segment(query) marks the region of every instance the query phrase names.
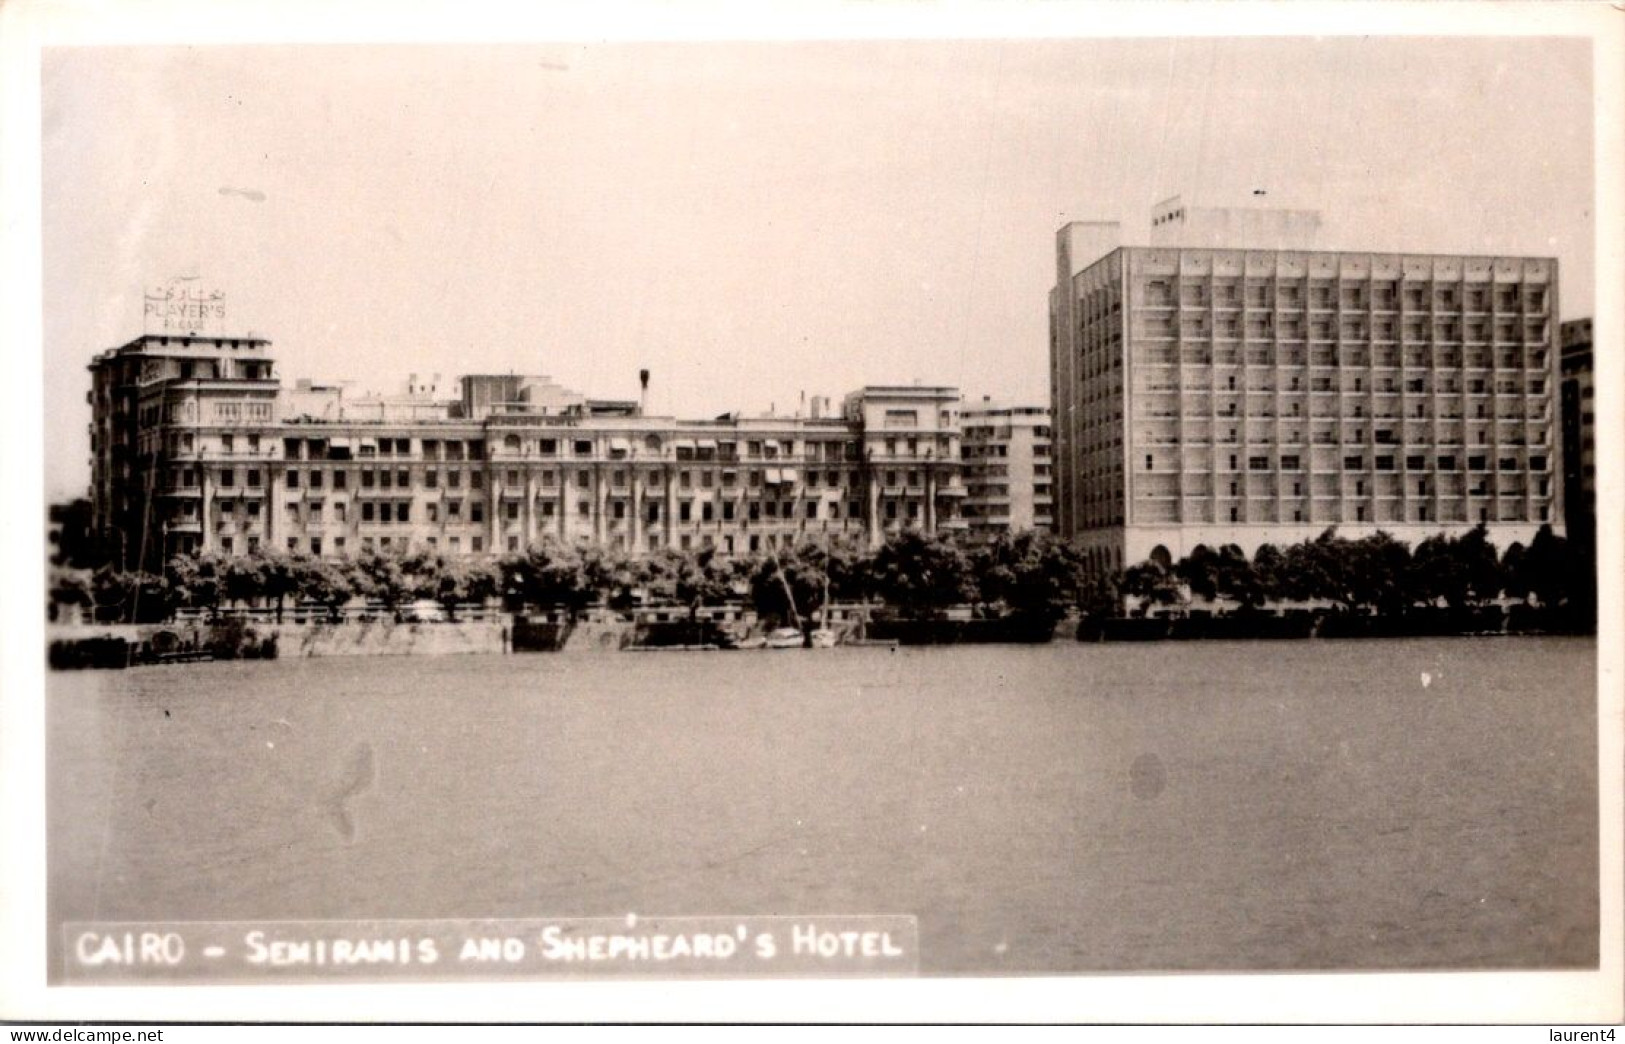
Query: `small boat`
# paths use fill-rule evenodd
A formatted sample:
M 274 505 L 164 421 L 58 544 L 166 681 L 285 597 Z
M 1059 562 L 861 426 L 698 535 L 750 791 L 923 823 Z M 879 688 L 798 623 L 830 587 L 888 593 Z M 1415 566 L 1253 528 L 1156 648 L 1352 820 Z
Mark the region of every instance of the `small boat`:
M 833 648 L 837 643 L 838 637 L 835 631 L 826 627 L 821 627 L 812 631 L 810 635 L 810 644 L 812 648 Z
M 798 628 L 790 627 L 782 627 L 774 630 L 768 634 L 765 643 L 765 647 L 771 649 L 778 649 L 801 648 L 805 643 L 802 633 Z

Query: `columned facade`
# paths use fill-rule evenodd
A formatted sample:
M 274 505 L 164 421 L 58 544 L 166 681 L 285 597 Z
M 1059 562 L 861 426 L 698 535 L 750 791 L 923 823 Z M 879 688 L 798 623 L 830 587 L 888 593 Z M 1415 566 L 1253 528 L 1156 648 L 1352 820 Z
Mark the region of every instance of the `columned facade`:
M 903 528 L 952 534 L 962 531 L 958 392 L 943 387 L 875 386 L 851 394 L 837 415 L 736 417 L 697 421 L 643 415 L 632 402 L 594 402 L 536 377 L 464 377 L 462 399 L 354 398 L 305 382 L 290 390 L 275 379 L 266 341 L 145 337 L 100 356 L 92 366 L 95 421 L 93 511 L 100 530 L 127 535 L 129 562 L 156 568 L 172 554 L 202 550 L 241 555 L 261 548 L 338 558 L 369 547 L 427 549 L 450 555 L 511 553 L 540 540 L 603 546 L 639 555 L 667 549 L 752 553 L 844 538 L 874 545 Z

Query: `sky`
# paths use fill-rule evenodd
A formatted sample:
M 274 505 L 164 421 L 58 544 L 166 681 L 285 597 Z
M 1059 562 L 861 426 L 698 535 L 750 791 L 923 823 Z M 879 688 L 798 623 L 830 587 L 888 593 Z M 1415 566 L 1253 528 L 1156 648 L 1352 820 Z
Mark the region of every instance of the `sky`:
M 1145 242 L 1151 204 L 1178 193 L 1194 204 L 1268 203 L 1322 210 L 1324 249 L 1557 256 L 1563 318 L 1589 315 L 1593 298 L 1592 86 L 1589 41 L 1558 38 L 1375 38 L 1371 37 L 423 46 L 88 47 L 47 49 L 42 56 L 42 188 L 47 496 L 82 496 L 88 483 L 88 361 L 142 333 L 142 289 L 184 275 L 225 293 L 229 332 L 270 337 L 283 381 L 309 377 L 395 391 L 410 373 L 539 372 L 596 398 L 637 397 L 639 368 L 652 370 L 649 410 L 686 416 L 795 410 L 803 395 L 840 396 L 868 382 L 956 384 L 967 396 L 1047 402 L 1047 293 L 1054 281 L 1054 231 L 1068 220 L 1122 220 L 1128 242 Z

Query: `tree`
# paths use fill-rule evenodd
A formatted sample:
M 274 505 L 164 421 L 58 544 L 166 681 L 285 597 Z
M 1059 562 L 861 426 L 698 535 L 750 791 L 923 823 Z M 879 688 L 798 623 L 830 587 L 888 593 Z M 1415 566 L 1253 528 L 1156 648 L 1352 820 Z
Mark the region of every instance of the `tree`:
M 399 621 L 401 605 L 413 596 L 413 580 L 406 570 L 402 554 L 366 547 L 354 561 L 351 579 L 357 593 L 381 603 Z
M 1193 596 L 1212 601 L 1218 597 L 1220 588 L 1221 557 L 1203 544 L 1199 544 L 1173 567 L 1175 576 L 1186 585 Z
M 620 550 L 593 545 L 579 551 L 578 565 L 584 585 L 593 596 L 612 609 L 623 610 L 629 608 L 634 600 L 634 592 L 640 585 L 643 575 L 639 562 Z
M 91 500 L 84 498 L 77 498 L 71 501 L 51 505 L 48 510 L 52 546 L 51 564 L 89 571 L 109 562 L 112 557 L 94 532 Z
M 1313 540 L 1306 540 L 1289 546 L 1282 557 L 1281 595 L 1295 601 L 1330 600 L 1345 609 L 1355 608 L 1360 602 L 1354 587 L 1354 561 L 1356 554 L 1353 542 L 1338 536 L 1334 527 L 1329 527 Z
M 719 559 L 713 549 L 705 549 L 695 554 L 668 548 L 649 560 L 648 583 L 650 594 L 660 601 L 684 606 L 688 611 L 690 624 L 695 623 L 701 606 L 724 604 L 733 593 L 732 574 L 726 563 Z
M 498 592 L 502 586 L 503 575 L 498 565 L 484 561 L 430 554 L 414 563 L 413 574 L 416 580 L 416 591 L 420 596 L 433 599 L 445 609 L 448 619 L 455 620 L 458 605 L 467 602 L 483 602 Z
M 969 551 L 967 555 L 968 565 L 975 582 L 979 604 L 990 610 L 1002 605 L 1005 594 L 1014 583 L 1014 573 L 1010 566 L 1010 534 L 1001 533 L 992 540 Z
M 301 571 L 306 568 L 306 559 L 300 554 L 261 550 L 249 555 L 260 559 L 264 595 L 275 600 L 275 617 L 277 624 L 282 622 L 286 598 L 296 592 L 299 586 Z
M 463 579 L 465 601 L 479 604 L 483 606 L 491 599 L 499 595 L 501 588 L 501 573 L 495 562 L 480 560 L 469 564 Z
M 832 602 L 864 602 L 871 596 L 871 556 L 867 547 L 857 540 L 844 538 L 836 538 L 825 543 L 826 558 L 825 567 L 829 580 L 829 597 Z
M 1013 535 L 1002 534 L 972 554 L 973 586 L 985 604 L 998 606 L 1006 613 L 1052 624 L 1064 617 L 1068 610 L 1079 603 L 1085 580 L 1083 557 L 1070 545 L 1034 531 L 1024 531 Z
M 539 574 L 545 559 L 545 551 L 540 545 L 521 553 L 505 556 L 499 562 L 504 602 L 511 611 L 520 611 L 526 607 L 542 604 Z
M 810 542 L 779 554 L 771 554 L 757 560 L 750 582 L 751 601 L 759 615 L 787 622 L 794 620 L 807 632 L 813 628 L 824 603 L 829 557 L 820 545 Z
M 1266 543 L 1259 546 L 1252 557 L 1252 571 L 1261 599 L 1265 602 L 1275 601 L 1282 598 L 1286 563 L 1284 553 L 1275 545 Z
M 1153 605 L 1175 605 L 1183 601 L 1183 593 L 1179 582 L 1173 571 L 1157 561 L 1149 559 L 1127 569 L 1123 574 L 1120 588 L 1123 594 L 1140 599 L 1139 615 L 1146 616 Z
M 1503 578 L 1503 593 L 1509 598 L 1527 602 L 1531 592 L 1528 583 L 1528 573 L 1525 563 L 1526 549 L 1521 542 L 1512 542 L 1503 554 L 1500 562 Z
M 265 563 L 261 556 L 253 554 L 225 558 L 221 572 L 221 592 L 227 600 L 235 604 L 249 603 L 263 597 L 266 587 Z
M 1549 524 L 1541 526 L 1533 539 L 1514 565 L 1518 576 L 1515 585 L 1525 599 L 1531 594 L 1544 608 L 1556 608 L 1568 600 L 1572 587 L 1572 575 L 1575 565 L 1568 543 L 1564 538 L 1556 535 Z
M 349 570 L 337 563 L 316 558 L 298 576 L 298 593 L 301 600 L 316 603 L 326 608 L 330 619 L 338 620 L 340 608 L 356 593 Z
M 1431 605 L 1442 600 L 1455 609 L 1466 605 L 1467 582 L 1451 538 L 1442 533 L 1421 541 L 1412 558 L 1409 586 L 1418 602 Z
M 218 553 L 210 551 L 195 555 L 178 555 L 172 558 L 165 569 L 173 593 L 180 603 L 192 608 L 207 609 L 211 619 L 216 616 L 220 600 L 225 592 L 225 576 L 228 564 Z
M 1098 618 L 1114 616 L 1122 610 L 1122 594 L 1117 577 L 1104 573 L 1098 573 L 1085 580 L 1079 595 L 1079 608 L 1085 617 Z
M 97 570 L 90 579 L 90 586 L 98 617 L 111 617 L 114 622 L 149 622 L 165 619 L 170 613 L 169 585 L 162 576 L 139 572 L 121 572 L 108 565 Z
M 943 538 L 927 536 L 915 530 L 907 530 L 893 536 L 875 552 L 871 565 L 871 580 L 874 592 L 905 615 L 929 616 L 952 606 L 976 601 L 977 593 L 967 558 L 959 548 Z
M 1408 584 L 1414 602 L 1434 604 L 1441 600 L 1453 609 L 1462 609 L 1492 600 L 1500 594 L 1503 586 L 1502 571 L 1494 545 L 1489 541 L 1487 527 L 1481 523 L 1472 530 L 1459 536 L 1440 534 L 1427 538 L 1417 547 L 1412 559 Z
M 1364 608 L 1369 607 L 1386 614 L 1400 613 L 1413 602 L 1407 582 L 1411 573 L 1411 557 L 1409 546 L 1382 530 L 1357 541 L 1344 542 L 1341 548 L 1341 584 L 1351 605 Z
M 550 541 L 530 546 L 523 554 L 505 559 L 502 565 L 503 592 L 511 604 L 519 606 L 564 606 L 573 617 L 594 601 L 598 593 L 596 585 L 603 577 L 590 577 L 580 549 Z
M 1253 610 L 1259 608 L 1268 600 L 1269 592 L 1258 570 L 1238 545 L 1228 544 L 1220 548 L 1215 561 L 1215 583 L 1219 595 L 1236 602 L 1242 610 Z
M 1466 601 L 1482 605 L 1499 597 L 1504 586 L 1504 577 L 1494 544 L 1489 539 L 1487 525 L 1481 522 L 1467 533 L 1453 539 L 1451 550 L 1463 575 Z
M 91 571 L 57 565 L 51 567 L 48 609 L 48 618 L 53 621 L 57 619 L 61 608 L 69 606 L 94 607 L 94 591 Z

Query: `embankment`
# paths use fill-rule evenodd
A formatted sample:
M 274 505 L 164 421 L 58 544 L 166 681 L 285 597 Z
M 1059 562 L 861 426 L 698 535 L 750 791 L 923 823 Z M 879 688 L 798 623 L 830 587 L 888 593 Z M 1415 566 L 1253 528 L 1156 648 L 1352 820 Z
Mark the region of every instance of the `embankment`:
M 333 623 L 282 624 L 271 628 L 278 636 L 278 653 L 283 658 L 364 655 L 434 655 L 505 652 L 507 647 L 508 623 L 500 620 L 412 623 L 374 620 Z

